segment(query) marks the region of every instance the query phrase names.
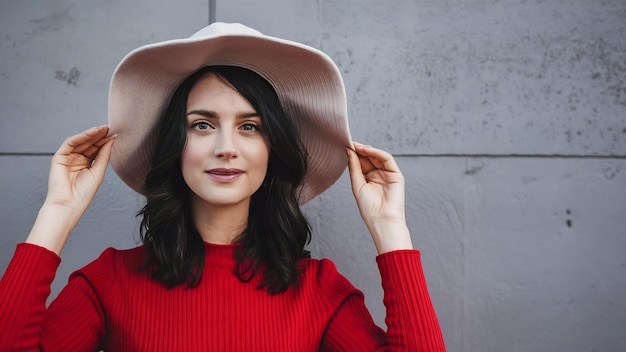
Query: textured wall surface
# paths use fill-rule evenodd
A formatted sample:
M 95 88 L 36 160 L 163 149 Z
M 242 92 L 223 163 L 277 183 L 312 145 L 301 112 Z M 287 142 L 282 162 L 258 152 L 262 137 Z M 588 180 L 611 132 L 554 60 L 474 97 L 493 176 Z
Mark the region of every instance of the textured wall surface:
M 306 43 L 326 51 L 338 64 L 346 82 L 353 139 L 381 147 L 395 154 L 407 180 L 407 215 L 415 246 L 421 249 L 431 295 L 450 351 L 626 351 L 626 117 L 626 2 L 622 0 L 591 1 L 581 0 L 413 0 L 314 0 L 214 0 L 104 2 L 70 0 L 0 1 L 0 221 L 4 229 L 0 239 L 0 271 L 5 268 L 17 243 L 24 240 L 44 198 L 50 156 L 65 137 L 90 126 L 106 123 L 107 88 L 112 71 L 125 53 L 142 44 L 190 35 L 210 21 L 243 22 L 268 34 Z M 342 273 L 365 292 L 368 305 L 377 323 L 384 325 L 384 310 L 373 245 L 361 221 L 344 175 L 330 190 L 304 207 L 315 231 L 311 248 L 315 256 L 333 258 Z M 137 222 L 134 215 L 143 202 L 110 171 L 94 202 L 64 249 L 63 261 L 53 287 L 54 296 L 65 283 L 70 272 L 92 260 L 107 246 L 126 248 L 137 244 Z

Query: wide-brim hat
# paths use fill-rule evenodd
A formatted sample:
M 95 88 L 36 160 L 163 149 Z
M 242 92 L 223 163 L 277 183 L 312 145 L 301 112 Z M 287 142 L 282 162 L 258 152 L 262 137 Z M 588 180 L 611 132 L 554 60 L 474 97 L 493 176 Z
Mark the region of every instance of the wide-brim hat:
M 152 153 L 150 139 L 153 129 L 174 91 L 185 78 L 204 66 L 221 65 L 236 66 L 250 69 L 265 78 L 275 89 L 285 113 L 299 125 L 300 138 L 308 153 L 308 169 L 299 193 L 299 204 L 305 203 L 331 186 L 341 176 L 347 165 L 346 147 L 352 147 L 348 124 L 345 87 L 339 70 L 330 57 L 315 48 L 295 42 L 265 35 L 242 24 L 213 23 L 188 38 L 171 40 L 139 47 L 128 54 L 119 64 L 112 77 L 109 94 L 109 120 L 110 132 L 118 135 L 112 151 L 111 165 L 120 178 L 135 191 L 144 194 L 144 181 L 151 167 Z

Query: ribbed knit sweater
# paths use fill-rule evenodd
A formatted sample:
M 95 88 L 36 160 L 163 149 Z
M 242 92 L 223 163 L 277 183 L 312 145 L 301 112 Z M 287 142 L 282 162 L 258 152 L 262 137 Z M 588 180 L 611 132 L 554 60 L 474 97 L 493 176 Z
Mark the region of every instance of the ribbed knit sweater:
M 145 262 L 146 253 L 143 247 L 127 250 L 106 249 L 99 258 L 71 275 L 67 285 L 46 310 L 46 302 L 60 259 L 55 253 L 34 245 L 20 243 L 0 283 L 0 351 L 98 351 L 219 351 L 361 351 L 384 350 L 419 351 L 444 351 L 445 347 L 437 319 L 427 290 L 418 250 L 393 251 L 376 257 L 384 291 L 387 332 L 376 326 L 364 304 L 363 294 L 338 272 L 330 260 L 303 259 L 299 263 L 302 273 L 300 283 L 281 294 L 272 295 L 265 289 L 258 289 L 260 274 L 248 283 L 241 282 L 233 272 L 235 246 L 206 245 L 206 263 L 200 285 L 190 289 L 183 286 L 168 289 L 137 268 Z

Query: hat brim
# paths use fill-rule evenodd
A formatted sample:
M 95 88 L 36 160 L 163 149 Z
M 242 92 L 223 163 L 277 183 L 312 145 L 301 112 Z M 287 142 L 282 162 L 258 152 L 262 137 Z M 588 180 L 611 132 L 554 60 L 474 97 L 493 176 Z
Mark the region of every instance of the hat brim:
M 308 153 L 308 169 L 299 193 L 299 204 L 305 203 L 331 186 L 341 176 L 347 165 L 346 147 L 352 146 L 348 125 L 345 89 L 339 70 L 327 55 L 316 49 L 302 44 L 264 35 L 255 31 L 235 31 L 231 33 L 217 32 L 143 46 L 129 53 L 119 64 L 112 77 L 109 94 L 109 121 L 111 132 L 119 134 L 112 152 L 111 165 L 121 179 L 137 192 L 144 194 L 145 177 L 151 168 L 152 152 L 148 139 L 160 115 L 168 102 L 173 91 L 186 77 L 204 66 L 221 65 L 238 66 L 252 70 L 264 77 L 275 89 L 285 113 L 299 126 L 300 137 Z

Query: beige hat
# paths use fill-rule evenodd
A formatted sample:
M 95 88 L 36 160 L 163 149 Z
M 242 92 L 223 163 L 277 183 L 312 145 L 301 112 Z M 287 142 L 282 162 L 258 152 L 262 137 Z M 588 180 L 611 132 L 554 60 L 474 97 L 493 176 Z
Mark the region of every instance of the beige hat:
M 264 77 L 275 89 L 285 113 L 300 126 L 301 139 L 308 152 L 308 170 L 302 186 L 299 203 L 305 203 L 327 189 L 341 176 L 347 165 L 346 147 L 352 147 L 348 124 L 345 88 L 338 68 L 328 56 L 319 50 L 299 43 L 268 36 L 241 24 L 214 23 L 197 32 L 189 38 L 173 40 L 143 46 L 132 51 L 119 64 L 112 77 L 109 94 L 109 118 L 110 132 L 119 134 L 111 155 L 111 165 L 120 178 L 135 191 L 143 193 L 145 178 L 151 167 L 152 151 L 148 142 L 149 136 L 173 92 L 186 77 L 204 66 L 219 65 L 237 66 L 249 69 Z

